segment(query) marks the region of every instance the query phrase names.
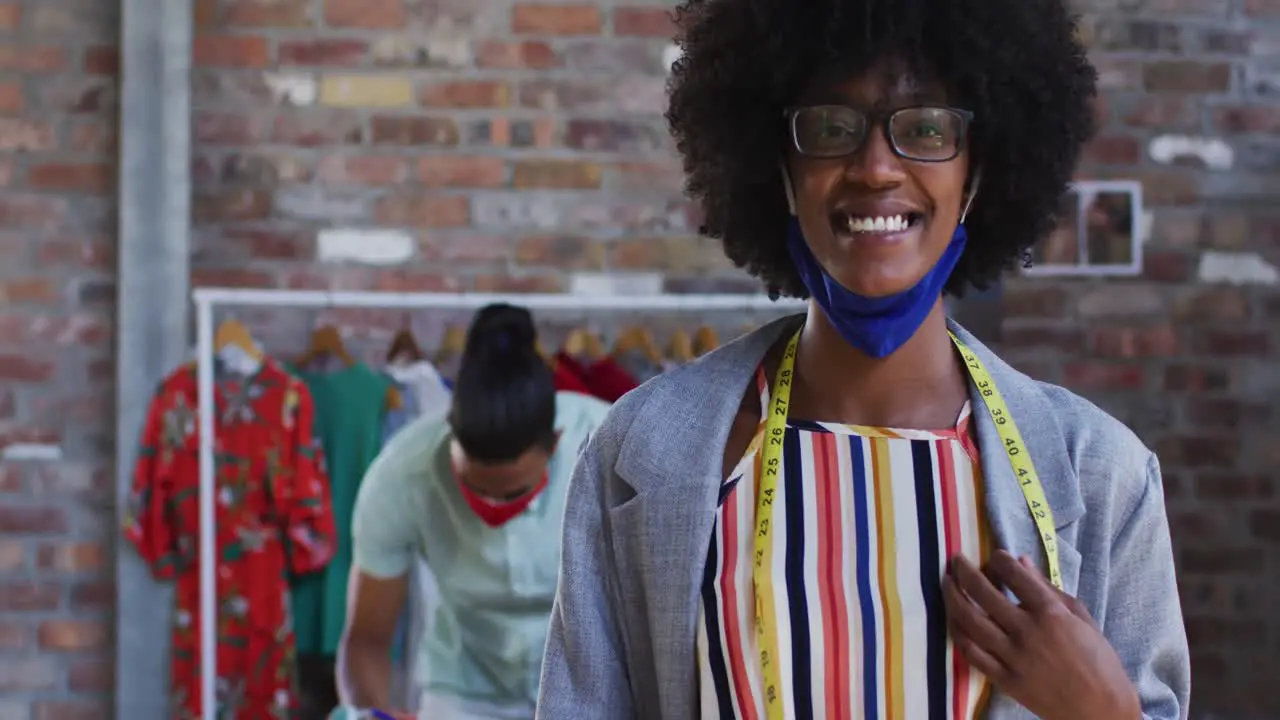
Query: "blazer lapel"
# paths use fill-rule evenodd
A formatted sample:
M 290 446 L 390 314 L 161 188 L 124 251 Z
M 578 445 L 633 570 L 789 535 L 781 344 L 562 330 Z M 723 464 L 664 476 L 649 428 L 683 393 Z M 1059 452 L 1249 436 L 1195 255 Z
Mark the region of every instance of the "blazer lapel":
M 622 446 L 614 471 L 636 494 L 609 511 L 618 555 L 633 561 L 630 567 L 619 567 L 628 588 L 643 588 L 643 597 L 624 598 L 629 615 L 642 614 L 649 631 L 647 638 L 633 638 L 633 643 L 648 644 L 653 657 L 640 659 L 644 667 L 631 669 L 649 676 L 658 697 L 637 698 L 639 717 L 683 718 L 696 716 L 696 684 L 688 681 L 696 667 L 695 646 L 697 609 L 709 543 L 714 524 L 722 472 L 723 450 L 744 394 L 764 356 L 786 329 L 798 326 L 795 318 L 785 318 L 739 339 L 677 371 L 655 391 L 638 414 Z
M 1070 462 L 1070 456 L 1062 430 L 1055 417 L 1056 411 L 1036 381 L 1009 366 L 957 324 L 951 323 L 950 328 L 983 362 L 1000 392 L 1030 454 L 1051 508 L 1056 529 L 1063 530 L 1081 518 L 1085 510 L 1076 473 Z M 1022 489 L 1004 449 L 1004 444 L 982 395 L 970 378 L 970 394 L 983 474 L 987 517 L 998 546 L 1014 554 L 1030 556 L 1042 571 L 1047 570 L 1042 543 Z M 1074 593 L 1078 572 L 1078 559 L 1068 539 L 1060 531 L 1059 542 L 1065 589 Z

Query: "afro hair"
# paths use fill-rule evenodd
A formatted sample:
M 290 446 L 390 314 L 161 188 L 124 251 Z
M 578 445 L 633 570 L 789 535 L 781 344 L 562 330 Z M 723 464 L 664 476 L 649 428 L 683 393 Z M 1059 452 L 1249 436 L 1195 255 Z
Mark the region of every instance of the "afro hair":
M 729 259 L 763 281 L 771 295 L 808 296 L 784 246 L 788 210 L 778 161 L 787 137 L 784 110 L 818 77 L 859 75 L 888 59 L 943 87 L 951 104 L 975 113 L 967 145 L 972 167 L 981 167 L 981 184 L 966 221 L 970 241 L 945 290 L 959 296 L 967 285 L 983 290 L 1019 261 L 1028 262 L 1030 247 L 1052 230 L 1083 145 L 1094 134 L 1093 103 L 1097 76 L 1076 33 L 1077 20 L 1062 0 L 687 0 L 675 11 L 683 54 L 672 68 L 668 121 L 687 174 L 686 190 L 703 211 L 702 235 L 721 240 Z

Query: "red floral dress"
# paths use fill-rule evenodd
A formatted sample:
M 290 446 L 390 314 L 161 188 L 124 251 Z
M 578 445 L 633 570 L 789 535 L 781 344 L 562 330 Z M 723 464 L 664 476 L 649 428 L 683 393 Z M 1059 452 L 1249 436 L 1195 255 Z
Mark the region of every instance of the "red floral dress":
M 304 384 L 267 359 L 251 378 L 219 380 L 215 386 L 217 562 L 217 677 L 218 717 L 228 720 L 265 720 L 289 717 L 296 703 L 294 634 L 288 596 L 288 577 L 321 569 L 334 554 L 335 530 L 323 457 L 313 435 L 313 402 Z M 195 368 L 185 365 L 162 383 L 149 409 L 124 532 L 159 579 L 176 579 L 172 672 L 174 719 L 202 719 L 200 670 L 197 382 Z

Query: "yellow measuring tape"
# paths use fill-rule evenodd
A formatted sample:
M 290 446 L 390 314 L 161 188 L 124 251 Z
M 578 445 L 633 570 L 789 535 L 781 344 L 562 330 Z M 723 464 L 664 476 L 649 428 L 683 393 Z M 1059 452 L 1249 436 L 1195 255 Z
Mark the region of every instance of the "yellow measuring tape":
M 762 468 L 757 501 L 753 580 L 756 596 L 756 623 L 761 664 L 765 681 L 765 700 L 768 720 L 781 720 L 785 715 L 781 700 L 779 663 L 780 658 L 776 625 L 776 607 L 770 570 L 773 566 L 773 548 L 770 540 L 772 515 L 783 458 L 783 449 L 794 371 L 794 365 L 800 334 L 798 330 L 787 345 L 773 387 L 766 422 Z M 969 373 L 982 396 L 997 430 L 1037 527 L 1046 556 L 1050 581 L 1057 588 L 1062 589 L 1055 527 L 1050 507 L 1028 451 L 1004 400 L 984 364 L 959 338 L 952 333 L 950 337 L 959 351 Z

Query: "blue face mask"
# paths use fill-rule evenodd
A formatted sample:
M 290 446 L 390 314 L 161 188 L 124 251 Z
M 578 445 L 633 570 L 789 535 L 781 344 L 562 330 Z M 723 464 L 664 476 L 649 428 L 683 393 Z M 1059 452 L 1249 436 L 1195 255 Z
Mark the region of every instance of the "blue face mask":
M 896 351 L 912 337 L 929 313 L 963 253 L 968 238 L 964 225 L 958 226 L 950 243 L 935 266 L 913 287 L 895 295 L 872 298 L 861 296 L 844 287 L 826 273 L 811 251 L 800 229 L 797 219 L 792 217 L 788 226 L 787 246 L 794 264 L 805 286 L 842 337 L 857 349 L 874 358 L 884 358 Z

